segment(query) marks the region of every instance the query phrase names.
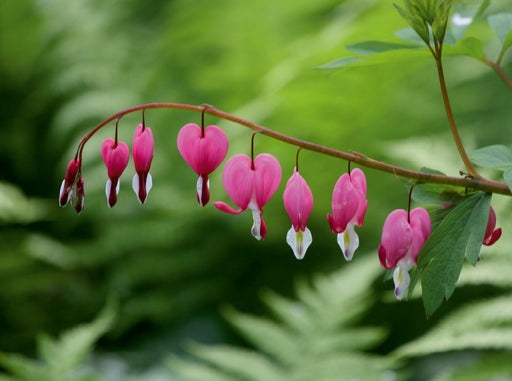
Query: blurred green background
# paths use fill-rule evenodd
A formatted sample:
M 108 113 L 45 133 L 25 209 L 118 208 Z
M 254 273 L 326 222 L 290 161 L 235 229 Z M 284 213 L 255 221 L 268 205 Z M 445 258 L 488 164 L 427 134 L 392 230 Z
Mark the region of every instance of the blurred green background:
M 120 110 L 148 102 L 204 103 L 292 136 L 347 151 L 352 150 L 411 169 L 431 167 L 456 176 L 462 166 L 450 137 L 432 59 L 415 59 L 332 72 L 312 68 L 348 54 L 344 45 L 368 39 L 396 40 L 392 32 L 407 27 L 389 1 L 373 0 L 192 1 L 2 0 L 0 8 L 0 351 L 32 358 L 41 355 L 35 344 L 42 331 L 54 337 L 96 317 L 111 296 L 120 301 L 115 321 L 96 346 L 93 354 L 79 363 L 100 380 L 152 380 L 215 379 L 208 369 L 221 379 L 268 379 L 258 370 L 239 373 L 188 344 L 192 341 L 238 348 L 276 363 L 286 347 L 274 353 L 246 332 L 260 332 L 249 324 L 237 324 L 239 317 L 257 316 L 276 329 L 290 330 L 292 322 L 274 323 L 269 312 L 279 304 L 276 294 L 290 299 L 289 307 L 303 305 L 316 311 L 306 336 L 304 326 L 297 327 L 299 346 L 345 332 L 343 327 L 364 335 L 366 325 L 380 328 L 364 346 L 330 347 L 329 353 L 379 357 L 382 362 L 373 370 L 362 368 L 358 379 L 374 379 L 450 379 L 485 362 L 484 373 L 512 377 L 512 370 L 503 366 L 509 361 L 512 344 L 512 319 L 510 245 L 510 199 L 496 195 L 492 200 L 505 234 L 495 246 L 484 249 L 480 266 L 465 269 L 454 297 L 427 321 L 419 297 L 398 304 L 393 298 L 391 282 L 384 282 L 376 252 L 383 222 L 390 211 L 407 206 L 407 189 L 398 178 L 366 169 L 369 205 L 364 227 L 357 230 L 360 241 L 352 277 L 327 223 L 333 185 L 347 167 L 347 163 L 304 151 L 300 155 L 301 173 L 311 186 L 316 203 L 308 224 L 314 240 L 303 261 L 297 261 L 284 239 L 291 224 L 283 208 L 282 191 L 293 170 L 296 148 L 257 135 L 256 152 L 272 152 L 281 162 L 284 180 L 274 198 L 264 208 L 269 234 L 261 243 L 250 236 L 251 214 L 232 216 L 221 213 L 210 204 L 204 210 L 195 202 L 195 176 L 176 150 L 176 134 L 185 123 L 200 123 L 200 114 L 175 110 L 147 110 L 145 119 L 155 135 L 155 156 L 152 168 L 153 188 L 145 205 L 140 206 L 131 188 L 132 163 L 122 177 L 118 204 L 109 210 L 103 193 L 107 177 L 100 153 L 101 141 L 115 132 L 111 123 L 88 142 L 84 151 L 85 209 L 78 217 L 72 208 L 59 209 L 57 198 L 60 184 L 80 138 L 100 122 Z M 467 57 L 446 59 L 447 82 L 463 140 L 469 149 L 492 144 L 511 144 L 511 91 L 486 67 Z M 467 33 L 480 37 L 490 58 L 499 52 L 498 41 L 484 18 L 492 12 L 512 11 L 506 2 L 495 1 Z M 206 115 L 206 123 L 222 126 L 230 141 L 229 156 L 250 151 L 250 130 Z M 417 339 L 450 335 L 450 319 L 458 313 L 472 317 L 465 330 L 437 349 L 427 342 L 425 351 L 413 351 Z M 142 115 L 133 113 L 120 121 L 120 138 L 129 144 Z M 331 374 L 285 376 L 281 379 L 350 379 L 336 368 L 335 356 Z M 211 199 L 227 201 L 219 170 L 211 176 Z M 324 354 L 307 344 L 312 364 Z M 5 359 L 0 360 L 14 379 L 23 379 Z M 502 311 L 499 320 L 479 316 L 490 311 Z M 509 55 L 504 60 L 504 72 L 512 73 Z M 235 353 L 211 352 L 238 361 Z M 321 316 L 333 316 L 333 323 L 322 325 Z M 497 331 L 503 343 L 499 346 L 489 330 Z M 493 308 L 477 303 L 497 299 Z M 340 287 L 327 285 L 351 278 Z M 284 370 L 293 368 L 285 355 Z M 474 306 L 477 311 L 459 312 Z

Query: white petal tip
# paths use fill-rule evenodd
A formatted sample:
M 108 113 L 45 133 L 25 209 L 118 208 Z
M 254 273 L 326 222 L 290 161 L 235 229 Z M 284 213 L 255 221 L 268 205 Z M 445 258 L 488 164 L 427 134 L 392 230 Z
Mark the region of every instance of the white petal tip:
M 287 233 L 286 241 L 292 249 L 296 258 L 299 260 L 303 259 L 307 250 L 309 246 L 312 242 L 312 236 L 310 231 L 307 227 L 304 231 L 295 231 L 293 225 Z
M 357 234 L 354 230 L 354 226 L 347 226 L 345 231 L 337 235 L 337 241 L 342 251 L 344 256 L 347 261 L 351 261 L 355 252 L 359 245 L 359 239 Z
M 408 269 L 405 269 L 397 265 L 393 274 L 393 278 L 395 286 L 394 292 L 395 296 L 398 300 L 402 300 L 407 290 L 410 283 L 410 277 L 408 273 Z

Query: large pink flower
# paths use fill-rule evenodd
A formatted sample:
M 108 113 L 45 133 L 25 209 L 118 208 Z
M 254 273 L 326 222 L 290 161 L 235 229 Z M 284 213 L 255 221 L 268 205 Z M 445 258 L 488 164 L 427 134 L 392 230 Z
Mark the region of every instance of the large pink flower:
M 251 232 L 254 237 L 259 240 L 265 238 L 267 230 L 262 216 L 263 212 L 262 208 L 271 198 L 279 186 L 281 179 L 281 168 L 277 159 L 271 154 L 264 153 L 257 156 L 253 163 L 250 157 L 244 154 L 238 154 L 228 160 L 223 169 L 223 185 L 228 195 L 233 202 L 240 209 L 235 209 L 223 202 L 214 202 L 214 206 L 220 210 L 232 214 L 238 214 L 248 209 L 252 210 L 254 223 Z
M 140 203 L 144 203 L 147 196 L 152 186 L 152 178 L 149 172 L 154 152 L 154 142 L 152 132 L 149 127 L 145 127 L 140 123 L 136 128 L 133 141 L 132 152 L 136 173 L 133 178 L 132 187 L 137 196 Z
M 189 165 L 199 176 L 196 186 L 197 190 L 197 200 L 201 206 L 205 206 L 208 202 L 210 197 L 209 192 L 209 182 L 208 175 L 214 171 L 225 158 L 228 148 L 228 141 L 226 135 L 219 127 L 211 125 L 202 130 L 198 125 L 190 123 L 182 127 L 178 135 L 177 141 L 178 149 L 183 158 Z
M 337 234 L 337 241 L 343 253 L 346 260 L 351 260 L 355 251 L 359 245 L 359 239 L 354 230 L 355 225 L 362 227 L 368 202 L 366 199 L 366 192 L 367 188 L 365 175 L 361 169 L 357 168 L 352 170 L 350 174 L 346 173 L 339 178 L 334 188 L 332 200 L 332 215 L 327 213 L 327 218 L 332 232 Z
M 107 138 L 103 143 L 101 149 L 101 154 L 107 168 L 108 176 L 109 178 L 106 185 L 106 196 L 109 207 L 113 207 L 117 201 L 117 194 L 118 196 L 120 186 L 119 179 L 128 163 L 130 154 L 128 147 L 125 142 L 119 142 L 116 144 L 113 139 Z
M 410 283 L 410 278 L 408 272 L 411 267 L 416 265 L 417 258 L 424 244 L 431 233 L 431 221 L 428 212 L 422 208 L 415 208 L 409 214 L 403 209 L 394 210 L 387 218 L 384 224 L 381 243 L 378 248 L 378 254 L 382 267 L 389 269 L 396 267 L 394 273 L 393 277 L 395 285 L 395 296 L 401 300 Z
M 292 226 L 287 234 L 287 242 L 292 249 L 297 259 L 302 259 L 307 249 L 312 241 L 312 236 L 310 231 L 306 226 L 308 218 L 312 210 L 313 204 L 313 198 L 311 190 L 305 180 L 295 168 L 293 174 L 288 181 L 283 195 L 284 205 L 287 212 L 292 222 Z

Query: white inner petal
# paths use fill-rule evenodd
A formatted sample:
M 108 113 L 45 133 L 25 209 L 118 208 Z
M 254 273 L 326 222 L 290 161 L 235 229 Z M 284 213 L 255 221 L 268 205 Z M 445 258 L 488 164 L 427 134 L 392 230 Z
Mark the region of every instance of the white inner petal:
M 401 266 L 399 262 L 393 274 L 393 278 L 395 286 L 395 295 L 398 300 L 402 299 L 406 292 L 410 283 L 410 277 L 408 273 L 409 267 L 407 266 Z
M 354 229 L 354 224 L 349 224 L 344 232 L 337 234 L 337 241 L 341 249 L 346 260 L 348 261 L 352 260 L 354 253 L 359 245 L 359 239 L 357 234 Z
M 253 218 L 253 225 L 251 229 L 251 234 L 258 240 L 262 239 L 261 238 L 261 217 L 259 209 L 251 209 Z
M 286 241 L 292 249 L 296 258 L 300 260 L 304 257 L 308 247 L 312 242 L 312 235 L 309 229 L 307 227 L 304 232 L 300 231 L 300 230 L 296 232 L 293 225 L 287 233 Z

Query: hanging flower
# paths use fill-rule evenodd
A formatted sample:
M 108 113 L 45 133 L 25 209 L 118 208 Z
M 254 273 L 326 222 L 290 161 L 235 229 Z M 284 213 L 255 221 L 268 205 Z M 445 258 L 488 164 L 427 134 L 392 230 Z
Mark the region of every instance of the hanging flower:
M 422 208 L 415 208 L 409 214 L 403 209 L 394 210 L 387 218 L 384 224 L 381 243 L 378 248 L 378 254 L 382 267 L 389 269 L 395 268 L 393 276 L 395 287 L 395 295 L 398 300 L 402 299 L 410 283 L 410 278 L 408 272 L 411 267 L 416 265 L 417 258 L 424 244 L 430 235 L 431 231 L 431 221 L 428 212 Z
M 59 196 L 59 205 L 62 207 L 66 205 L 69 201 L 73 193 L 73 187 L 75 186 L 77 179 L 77 175 L 79 172 L 81 164 L 79 159 L 74 159 L 69 162 L 66 172 L 65 177 L 61 185 Z
M 136 173 L 133 178 L 132 187 L 137 196 L 140 203 L 142 204 L 145 202 L 147 195 L 152 187 L 152 178 L 149 172 L 154 152 L 154 143 L 152 131 L 149 127 L 142 126 L 144 124 L 139 124 L 136 128 L 133 141 L 132 152 Z
M 196 124 L 190 123 L 182 127 L 178 135 L 177 142 L 178 149 L 181 155 L 188 164 L 199 176 L 196 186 L 197 190 L 197 200 L 201 206 L 205 206 L 208 202 L 210 197 L 209 192 L 209 182 L 208 175 L 216 169 L 224 159 L 227 153 L 228 147 L 228 141 L 226 135 L 219 127 L 212 125 L 203 130 Z
M 239 207 L 239 209 L 235 209 L 223 202 L 214 202 L 214 206 L 220 210 L 232 214 L 239 214 L 248 209 L 252 210 L 254 223 L 250 233 L 257 239 L 264 239 L 266 235 L 267 229 L 262 216 L 263 212 L 262 208 L 271 198 L 279 186 L 281 179 L 281 168 L 277 159 L 272 154 L 262 153 L 256 157 L 253 163 L 250 157 L 244 154 L 238 154 L 229 159 L 225 165 L 223 171 L 223 184 L 226 191 L 233 203 Z
M 295 166 L 293 174 L 288 181 L 285 190 L 283 194 L 284 206 L 292 222 L 292 226 L 288 232 L 286 240 L 292 249 L 297 259 L 302 259 L 312 241 L 312 236 L 310 231 L 306 226 L 308 218 L 312 210 L 313 204 L 313 198 L 311 190 L 303 177 L 299 173 Z
M 327 213 L 327 218 L 332 232 L 337 234 L 337 241 L 341 249 L 346 260 L 351 260 L 355 251 L 359 245 L 359 239 L 357 234 L 354 229 L 355 225 L 362 227 L 368 202 L 366 199 L 366 192 L 367 188 L 365 175 L 361 169 L 357 168 L 348 173 L 343 174 L 338 180 L 334 188 L 332 202 L 332 215 Z
M 72 204 L 74 208 L 78 214 L 83 210 L 84 206 L 84 200 L 85 196 L 84 191 L 84 182 L 83 178 L 79 175 L 79 177 L 77 181 L 76 182 L 76 188 L 72 195 L 71 200 Z
M 119 179 L 128 163 L 130 154 L 128 147 L 125 142 L 119 142 L 116 144 L 113 139 L 107 138 L 103 143 L 101 149 L 101 154 L 107 168 L 109 178 L 106 184 L 106 196 L 109 207 L 113 207 L 117 200 L 117 196 L 120 188 Z
M 501 236 L 502 232 L 502 228 L 495 229 L 496 225 L 496 214 L 494 210 L 491 205 L 490 210 L 489 217 L 483 242 L 483 245 L 490 246 L 494 244 Z

